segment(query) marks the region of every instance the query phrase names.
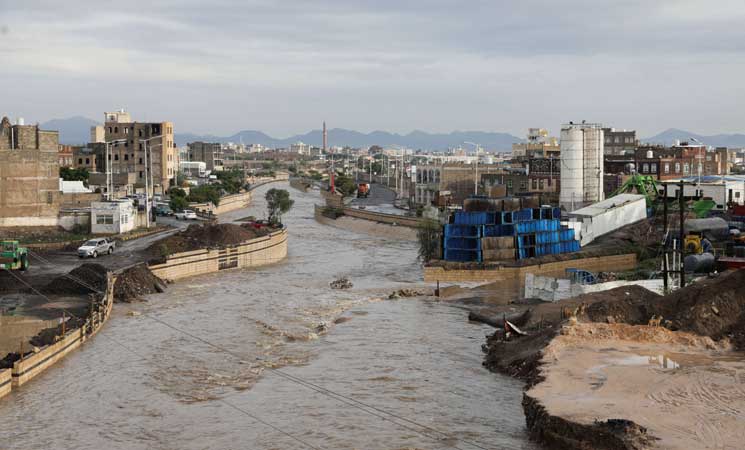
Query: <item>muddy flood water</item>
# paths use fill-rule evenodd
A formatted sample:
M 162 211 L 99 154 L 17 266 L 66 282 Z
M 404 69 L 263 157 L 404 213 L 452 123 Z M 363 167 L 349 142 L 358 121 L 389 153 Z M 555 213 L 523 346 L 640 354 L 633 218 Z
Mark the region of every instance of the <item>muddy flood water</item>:
M 272 266 L 196 277 L 171 285 L 166 293 L 150 296 L 147 303 L 115 306 L 115 314 L 99 335 L 32 382 L 0 401 L 0 448 L 19 449 L 63 448 L 86 449 L 372 449 L 534 449 L 525 434 L 521 382 L 484 370 L 480 348 L 490 328 L 467 323 L 463 308 L 425 298 L 384 299 L 393 289 L 418 287 L 422 271 L 416 261 L 416 244 L 361 235 L 324 226 L 313 220 L 313 204 L 320 202 L 317 192 L 304 193 L 278 184 L 258 188 L 251 208 L 231 214 L 228 219 L 265 214 L 264 192 L 271 187 L 286 187 L 297 203 L 284 220 L 290 232 L 288 259 Z M 328 283 L 339 276 L 346 276 L 355 284 L 352 290 L 330 290 Z

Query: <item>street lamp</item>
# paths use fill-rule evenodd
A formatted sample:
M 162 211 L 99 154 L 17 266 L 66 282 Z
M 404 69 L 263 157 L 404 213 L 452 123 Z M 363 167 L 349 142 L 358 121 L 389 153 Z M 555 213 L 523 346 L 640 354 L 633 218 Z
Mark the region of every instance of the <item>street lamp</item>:
M 464 144 L 472 145 L 474 146 L 476 151 L 475 168 L 474 192 L 474 195 L 478 195 L 478 187 L 479 181 L 478 174 L 478 170 L 479 154 L 481 147 L 479 144 L 473 142 L 467 141 L 465 141 Z
M 152 177 L 152 156 L 151 152 L 152 146 L 148 145 L 149 141 L 164 137 L 161 135 L 157 135 L 140 141 L 144 143 L 145 163 L 145 192 L 146 214 L 146 228 L 150 228 L 150 204 L 149 191 L 153 184 Z M 155 146 L 162 146 L 162 141 L 160 144 L 156 144 Z M 148 158 L 148 150 L 150 150 L 150 158 Z M 161 157 L 161 167 L 163 162 Z M 150 166 L 148 171 L 148 161 Z
M 106 197 L 107 201 L 111 201 L 113 193 L 113 178 L 111 150 L 110 149 L 112 144 L 116 144 L 123 143 L 127 142 L 127 139 L 116 139 L 118 140 L 105 141 L 105 153 L 106 175 L 106 185 L 107 193 Z

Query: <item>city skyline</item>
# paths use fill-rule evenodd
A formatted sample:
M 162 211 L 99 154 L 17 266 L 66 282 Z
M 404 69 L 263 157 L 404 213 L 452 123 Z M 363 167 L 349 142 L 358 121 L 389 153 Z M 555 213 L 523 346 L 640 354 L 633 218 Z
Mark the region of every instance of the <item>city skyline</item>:
M 82 1 L 62 4 L 48 2 L 43 5 L 7 4 L 0 17 L 6 67 L 0 80 L 13 87 L 4 98 L 5 113 L 39 122 L 125 106 L 143 120 L 173 120 L 177 129 L 204 134 L 229 134 L 242 129 L 255 129 L 284 137 L 318 127 L 319 116 L 341 128 L 369 131 L 381 129 L 393 132 L 473 130 L 499 131 L 522 136 L 527 126 L 544 126 L 557 135 L 560 123 L 584 119 L 621 128 L 637 129 L 642 137 L 673 127 L 711 134 L 743 131 L 739 117 L 745 94 L 738 87 L 743 74 L 744 7 L 730 0 L 712 8 L 694 1 L 633 2 L 590 9 L 581 1 L 562 2 L 532 1 L 509 6 L 476 1 L 465 8 L 454 2 L 284 2 L 280 4 L 223 1 L 208 6 L 192 1 L 87 8 Z M 145 16 L 133 15 L 132 10 L 148 10 Z

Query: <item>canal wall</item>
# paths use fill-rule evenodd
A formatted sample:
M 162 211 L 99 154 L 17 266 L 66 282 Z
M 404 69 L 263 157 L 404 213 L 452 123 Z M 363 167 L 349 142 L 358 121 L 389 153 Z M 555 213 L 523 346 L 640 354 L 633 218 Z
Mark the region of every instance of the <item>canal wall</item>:
M 409 241 L 417 241 L 417 231 L 413 228 L 402 226 L 397 226 L 346 216 L 340 216 L 334 219 L 322 215 L 323 207 L 315 206 L 314 216 L 317 222 L 334 227 L 363 234 L 391 239 Z
M 448 269 L 438 266 L 425 266 L 424 271 L 424 282 L 447 282 L 451 283 L 466 282 L 487 282 L 492 283 L 499 282 L 501 288 L 516 295 L 522 296 L 525 285 L 526 274 L 549 277 L 564 277 L 567 268 L 578 268 L 593 272 L 606 271 L 619 271 L 635 269 L 637 265 L 637 259 L 635 254 L 623 254 L 575 259 L 518 267 L 504 266 L 469 269 Z
M 408 227 L 412 228 L 416 228 L 422 223 L 422 218 L 404 216 L 400 215 L 383 213 L 358 209 L 350 207 L 344 207 L 343 211 L 346 216 L 372 221 L 385 224 Z
M 82 327 L 68 331 L 55 343 L 44 347 L 31 355 L 16 361 L 11 369 L 0 370 L 0 397 L 25 384 L 35 377 L 39 375 L 80 346 L 98 332 L 110 316 L 113 305 L 113 290 L 116 277 L 114 273 L 108 271 L 106 288 L 100 300 L 95 303 L 91 312 Z
M 203 249 L 169 255 L 164 263 L 150 265 L 149 269 L 158 277 L 168 280 L 176 280 L 188 277 L 221 271 L 227 269 L 256 267 L 279 262 L 287 256 L 287 229 L 282 229 L 271 234 L 250 240 L 238 245 L 215 249 Z

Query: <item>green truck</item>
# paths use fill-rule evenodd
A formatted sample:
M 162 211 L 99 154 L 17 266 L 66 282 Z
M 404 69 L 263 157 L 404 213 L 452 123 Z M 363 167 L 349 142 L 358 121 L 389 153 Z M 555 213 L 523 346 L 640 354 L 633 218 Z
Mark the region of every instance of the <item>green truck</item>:
M 29 268 L 29 262 L 28 249 L 24 247 L 19 246 L 19 242 L 14 240 L 2 240 L 0 243 L 0 269 L 13 270 L 19 270 L 23 271 Z

